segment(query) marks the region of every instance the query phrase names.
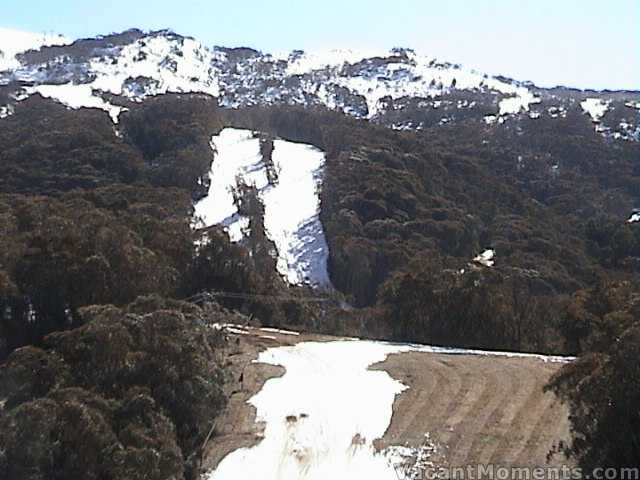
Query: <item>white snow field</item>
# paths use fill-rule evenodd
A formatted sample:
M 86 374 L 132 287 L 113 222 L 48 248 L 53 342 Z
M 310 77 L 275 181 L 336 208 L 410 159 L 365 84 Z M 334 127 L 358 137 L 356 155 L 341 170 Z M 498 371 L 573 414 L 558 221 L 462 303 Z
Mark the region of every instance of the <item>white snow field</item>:
M 249 130 L 227 128 L 212 139 L 212 147 L 216 153 L 210 173 L 211 183 L 208 196 L 195 205 L 195 214 L 205 226 L 219 224 L 224 226 L 233 242 L 243 241 L 250 221 L 239 214 L 232 193 L 240 181 L 256 187 L 265 209 L 264 223 L 267 237 L 274 242 L 278 253 L 277 270 L 291 284 L 297 285 L 306 284 L 316 287 L 328 287 L 330 283 L 327 271 L 328 248 L 319 216 L 320 207 L 319 192 L 325 156 L 323 152 L 312 146 L 280 140 L 275 141 L 272 157 L 278 176 L 277 183 L 269 184 L 266 167 L 261 157 L 259 139 Z
M 390 354 L 408 348 L 372 342 L 340 341 L 326 343 L 301 343 L 295 346 L 269 349 L 259 356 L 258 362 L 284 366 L 286 370 L 285 376 L 267 381 L 262 390 L 249 401 L 257 410 L 257 421 L 265 422 L 265 438 L 256 447 L 239 449 L 224 458 L 216 470 L 207 475 L 208 480 L 231 480 L 257 478 L 264 480 L 399 480 L 395 470 L 384 455 L 376 454 L 372 442 L 383 436 L 390 423 L 395 396 L 407 388 L 384 372 L 367 370 L 370 365 L 383 361 Z
M 147 97 L 171 92 L 186 93 L 204 93 L 214 96 L 219 95 L 217 75 L 211 64 L 216 55 L 198 41 L 188 38 L 181 39 L 164 36 L 148 36 L 118 50 L 117 64 L 106 57 L 91 60 L 91 71 L 96 74 L 96 80 L 91 84 L 94 89 L 125 96 L 138 102 Z M 127 80 L 136 77 L 152 79 L 142 90 L 127 88 Z
M 211 182 L 207 196 L 195 205 L 195 214 L 202 222 L 203 226 L 223 225 L 232 242 L 240 242 L 244 237 L 243 230 L 248 227 L 248 219 L 240 217 L 233 196 L 233 191 L 238 185 L 238 176 L 248 184 L 254 185 L 259 189 L 263 189 L 269 184 L 261 160 L 259 138 L 254 138 L 253 131 L 227 128 L 212 138 L 211 146 L 215 153 L 209 176 Z
M 532 358 L 553 362 L 567 362 L 569 358 L 502 352 L 491 352 L 356 340 L 342 340 L 331 342 L 305 342 L 292 346 L 271 348 L 261 353 L 256 362 L 285 367 L 285 375 L 267 381 L 261 391 L 248 401 L 256 408 L 256 421 L 265 423 L 264 439 L 254 447 L 236 450 L 223 459 L 216 469 L 205 476 L 206 480 L 231 480 L 257 478 L 264 480 L 393 480 L 403 479 L 399 468 L 406 460 L 403 447 L 392 446 L 378 454 L 372 442 L 383 437 L 391 421 L 395 397 L 407 388 L 383 371 L 368 369 L 372 365 L 384 361 L 388 355 L 395 353 L 414 352 Z M 425 463 L 429 452 L 419 452 L 418 460 Z

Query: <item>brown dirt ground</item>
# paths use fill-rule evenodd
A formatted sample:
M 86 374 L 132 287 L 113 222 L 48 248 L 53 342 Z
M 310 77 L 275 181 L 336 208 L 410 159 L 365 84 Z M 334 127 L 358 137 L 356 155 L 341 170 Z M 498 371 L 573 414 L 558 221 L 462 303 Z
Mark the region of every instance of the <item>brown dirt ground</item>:
M 560 457 L 547 458 L 548 453 L 556 442 L 569 439 L 568 411 L 551 394 L 542 392 L 543 386 L 560 365 L 527 358 L 512 358 L 438 354 L 412 352 L 392 355 L 385 361 L 371 368 L 386 371 L 394 378 L 410 387 L 396 398 L 392 422 L 384 437 L 376 444 L 380 448 L 395 445 L 417 447 L 425 445 L 425 434 L 436 447 L 436 453 L 430 458 L 437 466 L 450 467 L 484 464 L 521 467 L 560 466 L 568 462 Z M 232 335 L 227 364 L 232 377 L 227 387 L 230 400 L 224 413 L 219 417 L 214 436 L 206 445 L 203 455 L 203 471 L 211 471 L 231 451 L 257 444 L 262 438 L 264 425 L 256 422 L 256 410 L 246 402 L 260 390 L 267 380 L 284 374 L 283 368 L 253 362 L 261 351 L 270 347 L 292 345 L 301 341 L 327 341 L 340 339 L 318 335 L 286 335 L 249 328 L 245 335 Z
M 436 354 L 412 352 L 392 355 L 384 362 L 372 368 L 386 370 L 391 376 L 410 387 L 397 397 L 391 424 L 381 442 L 380 448 L 394 445 L 418 447 L 424 444 L 427 433 L 437 452 L 431 459 L 437 465 L 447 468 L 471 465 L 490 464 L 506 467 L 559 467 L 568 463 L 561 455 L 548 459 L 548 453 L 559 440 L 569 440 L 568 410 L 550 393 L 543 393 L 543 387 L 549 378 L 561 366 L 556 363 L 546 363 L 538 359 Z

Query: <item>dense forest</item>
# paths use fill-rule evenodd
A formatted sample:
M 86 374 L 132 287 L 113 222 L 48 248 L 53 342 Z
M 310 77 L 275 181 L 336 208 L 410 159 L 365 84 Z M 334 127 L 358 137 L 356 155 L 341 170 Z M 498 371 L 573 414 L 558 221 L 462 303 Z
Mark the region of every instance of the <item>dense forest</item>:
M 60 105 L 34 97 L 20 104 L 15 115 L 3 121 L 0 137 L 0 229 L 0 479 L 72 478 L 142 478 L 197 478 L 202 443 L 225 401 L 222 388 L 226 376 L 222 367 L 225 338 L 212 326 L 233 321 L 229 309 L 255 315 L 267 323 L 296 323 L 305 311 L 294 301 L 274 303 L 266 297 L 224 305 L 209 304 L 206 313 L 194 304 L 180 301 L 207 290 L 266 293 L 288 288 L 274 271 L 259 268 L 248 250 L 232 244 L 219 228 L 197 231 L 192 228 L 193 201 L 205 193 L 212 156 L 209 137 L 223 126 L 214 99 L 201 96 L 164 96 L 148 102 L 124 116 L 116 131 L 106 114 L 92 110 L 70 111 Z
M 587 117 L 576 114 L 550 121 L 514 123 L 498 130 L 473 121 L 416 132 L 400 132 L 326 111 L 279 107 L 221 110 L 210 96 L 169 94 L 132 105 L 115 127 L 105 112 L 82 109 L 75 112 L 36 96 L 19 103 L 0 131 L 0 477 L 10 479 L 135 477 L 135 472 L 145 471 L 148 478 L 193 478 L 197 475 L 200 447 L 223 403 L 225 338 L 213 326 L 239 314 L 268 325 L 435 344 L 582 355 L 553 379 L 549 387 L 571 405 L 575 442 L 557 448 L 588 466 L 637 464 L 640 454 L 638 401 L 640 396 L 638 291 L 635 280 L 640 248 L 640 225 L 625 222 L 640 198 L 640 145 L 632 142 L 613 142 L 596 135 Z M 326 151 L 321 215 L 330 249 L 329 269 L 337 301 L 319 310 L 302 301 L 307 290 L 288 286 L 277 274 L 262 226 L 263 209 L 249 186 L 244 186 L 239 206 L 252 222 L 252 237 L 245 245 L 231 244 L 220 228 L 193 229 L 193 204 L 206 193 L 211 160 L 210 137 L 227 125 L 262 131 L 262 153 L 268 158 L 274 136 L 313 144 Z M 256 294 L 250 300 L 233 298 L 201 308 L 187 300 L 209 290 Z M 496 250 L 495 268 L 474 263 L 472 259 L 487 247 Z M 269 300 L 286 293 L 286 301 Z
M 574 338 L 565 338 L 561 326 L 563 311 L 571 295 L 603 278 L 634 280 L 640 248 L 640 229 L 626 221 L 639 198 L 640 170 L 636 166 L 640 145 L 630 142 L 613 142 L 593 134 L 589 119 L 577 115 L 548 122 L 528 122 L 501 129 L 484 128 L 476 122 L 420 132 L 399 132 L 325 112 L 272 108 L 235 111 L 228 114 L 233 125 L 264 130 L 291 140 L 314 143 L 327 151 L 327 164 L 322 195 L 322 216 L 330 247 L 330 271 L 333 284 L 358 307 L 369 308 L 376 329 L 397 339 L 551 352 L 577 353 Z M 473 264 L 472 259 L 487 247 L 497 251 L 496 268 L 488 269 Z M 536 303 L 545 305 L 543 316 L 534 312 Z M 464 311 L 455 312 L 456 305 L 464 304 Z

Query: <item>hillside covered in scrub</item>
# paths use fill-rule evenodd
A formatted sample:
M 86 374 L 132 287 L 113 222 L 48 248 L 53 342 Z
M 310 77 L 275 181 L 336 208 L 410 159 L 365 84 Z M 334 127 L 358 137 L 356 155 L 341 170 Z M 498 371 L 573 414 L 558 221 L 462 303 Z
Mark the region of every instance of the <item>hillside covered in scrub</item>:
M 637 427 L 639 323 L 637 276 L 640 256 L 640 145 L 634 135 L 637 92 L 553 92 L 506 80 L 477 78 L 468 72 L 443 86 L 442 80 L 461 68 L 419 58 L 407 50 L 367 59 L 342 58 L 336 66 L 301 53 L 279 60 L 249 50 L 207 49 L 175 34 L 131 32 L 17 53 L 0 75 L 0 367 L 0 477 L 11 479 L 70 478 L 135 478 L 143 470 L 152 479 L 197 478 L 204 442 L 216 435 L 215 420 L 229 393 L 229 342 L 222 325 L 240 323 L 423 344 L 581 356 L 561 370 L 547 387 L 571 405 L 575 441 L 563 450 L 590 468 L 607 461 L 619 466 L 634 464 L 640 451 L 632 433 Z M 427 101 L 461 110 L 464 101 L 474 112 L 445 122 L 413 117 L 440 109 Z M 534 115 L 536 104 L 564 98 L 562 110 Z M 363 81 L 385 86 L 393 94 L 372 96 Z M 240 144 L 244 164 L 236 166 L 226 147 Z M 220 192 L 227 192 L 223 214 L 203 222 L 221 200 Z M 508 110 L 513 98 L 532 100 L 517 111 Z M 482 98 L 486 108 L 474 111 Z

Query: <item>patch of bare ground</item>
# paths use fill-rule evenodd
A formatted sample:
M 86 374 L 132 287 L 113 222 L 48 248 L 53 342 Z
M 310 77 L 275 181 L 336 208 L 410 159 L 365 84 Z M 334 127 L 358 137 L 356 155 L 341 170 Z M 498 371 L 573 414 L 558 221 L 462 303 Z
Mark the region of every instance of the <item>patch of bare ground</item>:
M 420 448 L 427 440 L 437 448 L 430 459 L 436 466 L 446 468 L 492 464 L 503 467 L 560 467 L 567 464 L 566 459 L 558 456 L 548 458 L 548 453 L 559 440 L 569 438 L 568 411 L 551 393 L 543 393 L 543 387 L 550 377 L 562 365 L 531 358 L 515 358 L 465 355 L 453 355 L 411 352 L 391 355 L 389 359 L 371 368 L 386 371 L 393 377 L 409 387 L 395 400 L 391 425 L 377 446 L 382 449 L 393 445 Z
M 276 346 L 281 344 L 271 339 L 267 339 L 252 335 L 234 335 L 230 340 L 230 344 L 226 362 L 226 366 L 229 376 L 225 389 L 229 399 L 224 412 L 219 416 L 214 429 L 213 435 L 207 442 L 203 450 L 203 458 L 202 467 L 203 471 L 209 471 L 215 469 L 221 460 L 230 453 L 241 448 L 246 448 L 256 445 L 262 438 L 264 425 L 256 422 L 256 409 L 247 402 L 254 395 L 260 391 L 268 379 L 284 375 L 284 368 L 254 362 L 257 358 L 260 351 L 271 346 Z

